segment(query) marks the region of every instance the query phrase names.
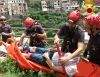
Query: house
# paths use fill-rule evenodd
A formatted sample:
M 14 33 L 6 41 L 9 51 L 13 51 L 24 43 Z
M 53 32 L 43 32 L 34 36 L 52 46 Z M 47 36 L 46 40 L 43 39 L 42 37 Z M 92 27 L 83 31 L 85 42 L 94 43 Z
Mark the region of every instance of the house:
M 25 15 L 27 13 L 28 9 L 27 3 L 23 0 L 3 0 L 1 1 L 0 2 L 0 8 L 3 8 L 0 10 L 0 14 L 4 14 L 5 13 L 11 16 L 14 15 Z

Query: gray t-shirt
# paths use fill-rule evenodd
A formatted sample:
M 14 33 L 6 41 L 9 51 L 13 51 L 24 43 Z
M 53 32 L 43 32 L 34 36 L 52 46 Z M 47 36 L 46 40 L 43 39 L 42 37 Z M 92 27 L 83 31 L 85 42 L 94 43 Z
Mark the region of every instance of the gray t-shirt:
M 1 26 L 0 28 L 0 33 L 4 32 L 7 33 L 11 33 L 12 31 L 12 30 L 11 26 L 7 25 L 3 28 Z M 7 39 L 12 37 L 10 36 L 2 35 L 2 41 L 6 42 Z
M 63 36 L 63 40 L 62 49 L 61 47 L 62 52 L 69 52 L 67 51 L 71 52 L 75 51 L 77 48 L 78 41 L 79 42 L 83 42 L 84 44 L 84 31 L 81 27 L 77 25 L 75 29 L 71 31 L 68 26 L 66 22 L 64 25 L 63 24 L 57 34 L 60 36 Z M 70 46 L 69 47 L 69 48 L 66 47 Z
M 33 37 L 32 35 L 36 33 L 39 34 L 43 34 L 44 32 L 44 31 L 43 27 L 39 25 L 35 25 L 35 26 L 32 30 L 26 29 L 25 29 L 24 33 L 29 36 L 30 36 L 30 46 L 45 47 L 44 46 L 44 42 L 43 44 L 44 40 L 43 38 Z

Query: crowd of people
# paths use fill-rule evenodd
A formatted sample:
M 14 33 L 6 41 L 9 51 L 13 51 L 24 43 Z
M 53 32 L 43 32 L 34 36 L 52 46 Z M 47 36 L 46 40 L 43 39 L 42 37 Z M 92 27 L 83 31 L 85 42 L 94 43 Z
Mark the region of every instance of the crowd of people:
M 81 11 L 75 10 L 71 12 L 70 12 L 67 18 L 67 22 L 64 23 L 54 37 L 54 44 L 59 44 L 60 40 L 60 37 L 63 37 L 63 41 L 60 49 L 63 56 L 61 57 L 60 58 L 56 48 L 54 49 L 52 49 L 46 48 L 46 42 L 45 40 L 47 37 L 46 33 L 43 28 L 38 22 L 33 19 L 29 17 L 28 17 L 25 19 L 24 24 L 26 28 L 20 38 L 19 44 L 19 48 L 23 53 L 22 53 L 26 58 L 36 62 L 37 63 L 38 63 L 51 68 L 55 71 L 68 74 L 69 76 L 73 76 L 74 74 L 78 72 L 77 67 L 77 62 L 78 64 L 81 60 L 80 55 L 83 51 L 83 56 L 89 60 L 89 62 L 91 62 L 97 64 L 99 67 L 100 65 L 100 46 L 99 48 L 100 42 L 99 43 L 100 37 L 100 20 L 99 13 L 95 14 L 90 14 L 83 18 L 83 25 L 84 29 L 80 26 L 79 27 L 79 22 L 82 17 L 82 16 L 80 12 Z M 1 24 L 0 29 L 0 33 L 2 37 L 2 41 L 6 42 L 7 38 L 12 38 L 10 37 L 15 35 L 15 34 L 11 27 L 12 26 L 7 25 L 6 22 L 6 18 L 5 16 L 1 16 L 0 19 Z M 90 37 L 86 48 L 84 52 L 84 40 L 85 35 L 84 30 L 86 31 Z M 23 42 L 23 41 L 26 36 L 30 36 L 30 41 L 29 46 L 22 46 Z M 65 72 L 64 71 L 61 65 L 64 64 Z M 24 53 L 26 50 L 29 53 Z M 88 59 L 87 56 L 87 55 L 89 55 Z

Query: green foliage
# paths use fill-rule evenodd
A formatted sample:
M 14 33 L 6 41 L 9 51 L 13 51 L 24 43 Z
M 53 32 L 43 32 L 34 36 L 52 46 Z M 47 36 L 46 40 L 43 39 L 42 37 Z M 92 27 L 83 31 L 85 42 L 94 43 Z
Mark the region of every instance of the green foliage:
M 28 7 L 33 8 L 35 8 L 37 10 L 41 9 L 41 3 L 37 2 L 35 2 L 30 4 L 29 3 Z
M 95 13 L 99 13 L 100 12 L 100 8 L 98 8 L 95 12 Z
M 14 29 L 15 34 L 18 35 L 22 35 L 23 31 L 21 30 L 16 29 L 15 31 Z
M 55 33 L 51 30 L 48 30 L 46 33 L 48 38 L 53 37 L 54 37 Z
M 49 28 L 53 27 L 51 28 L 59 28 L 63 22 L 64 23 L 66 20 L 67 14 L 63 12 L 61 13 L 55 12 L 57 13 L 51 12 L 52 13 L 45 12 L 40 9 L 41 10 L 37 10 L 37 7 L 38 9 L 40 5 L 36 3 L 33 3 L 29 5 L 30 9 L 27 15 L 27 16 L 31 17 L 39 22 L 43 27 Z M 59 24 L 60 24 L 60 25 L 59 26 Z
M 10 71 L 10 72 L 14 72 L 14 71 L 16 67 L 14 66 L 16 66 L 16 62 L 11 60 L 7 55 L 7 59 L 4 61 L 0 63 L 0 73 L 4 73 Z
M 18 67 L 18 63 L 17 63 L 10 58 L 9 57 L 9 56 L 6 57 L 8 58 L 4 61 L 0 63 L 0 77 L 58 77 L 56 75 L 52 75 L 52 74 L 41 71 L 31 70 L 32 69 L 28 70 L 22 70 L 22 69 Z
M 12 22 L 14 23 L 10 24 L 10 26 L 15 27 L 22 27 L 22 23 L 20 22 Z

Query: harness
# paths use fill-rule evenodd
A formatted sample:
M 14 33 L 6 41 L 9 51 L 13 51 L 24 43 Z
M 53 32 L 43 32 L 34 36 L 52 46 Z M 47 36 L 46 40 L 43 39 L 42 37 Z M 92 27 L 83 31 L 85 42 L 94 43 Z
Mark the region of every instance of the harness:
M 87 50 L 88 50 L 88 52 L 91 52 L 89 53 L 90 56 L 89 56 L 89 61 L 97 64 L 100 65 L 100 42 L 99 42 L 100 41 L 100 32 L 96 36 L 94 36 L 94 38 L 92 36 L 90 36 L 92 38 L 92 40 L 89 40 L 89 42 L 88 42 L 89 44 L 88 44 L 89 46 L 87 46 Z M 95 41 L 92 41 L 92 40 L 95 40 Z M 89 44 L 91 44 L 91 46 Z M 91 43 L 91 42 L 93 42 Z M 93 43 L 93 44 L 92 44 Z M 89 46 L 90 46 L 90 47 Z
M 64 39 L 61 50 L 63 51 L 61 52 L 69 52 L 73 53 L 77 48 L 77 45 L 72 43 L 75 41 L 77 40 L 73 39 L 73 38 L 75 34 L 75 30 L 77 33 L 76 29 L 78 28 L 78 24 L 74 29 L 74 31 L 70 31 L 70 30 L 66 24 L 66 30 L 67 32 L 64 38 Z
M 37 31 L 37 27 L 35 27 L 35 29 L 34 27 L 32 31 L 34 32 L 30 33 L 30 44 L 31 46 L 35 46 L 40 47 L 38 46 L 43 47 L 45 46 L 45 42 L 44 39 L 40 38 L 38 38 L 36 34 L 40 33 Z

